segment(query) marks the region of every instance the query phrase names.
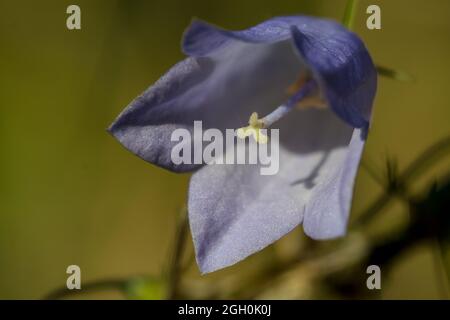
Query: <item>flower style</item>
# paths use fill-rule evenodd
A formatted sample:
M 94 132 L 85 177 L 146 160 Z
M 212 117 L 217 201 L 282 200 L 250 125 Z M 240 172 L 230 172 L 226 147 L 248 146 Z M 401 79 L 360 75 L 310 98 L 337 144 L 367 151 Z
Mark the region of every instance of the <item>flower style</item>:
M 333 238 L 345 235 L 355 178 L 370 122 L 371 110 L 377 87 L 377 74 L 368 51 L 358 36 L 331 20 L 302 16 L 273 18 L 244 31 L 227 31 L 200 21 L 194 21 L 184 34 L 183 50 L 189 57 L 174 66 L 171 70 L 127 107 L 111 126 L 109 130 L 125 147 L 146 161 L 176 172 L 195 171 L 190 180 L 188 203 L 189 220 L 195 246 L 197 263 L 204 274 L 233 264 L 272 243 L 302 223 L 306 234 L 315 239 Z M 194 120 L 201 120 L 204 128 L 216 128 L 223 131 L 227 128 L 237 128 L 239 136 L 253 135 L 257 139 L 266 140 L 256 131 L 262 128 L 278 128 L 280 136 L 280 170 L 276 175 L 266 176 L 259 174 L 259 165 L 175 164 L 171 161 L 171 150 L 175 143 L 171 139 L 171 133 L 179 127 L 192 131 Z

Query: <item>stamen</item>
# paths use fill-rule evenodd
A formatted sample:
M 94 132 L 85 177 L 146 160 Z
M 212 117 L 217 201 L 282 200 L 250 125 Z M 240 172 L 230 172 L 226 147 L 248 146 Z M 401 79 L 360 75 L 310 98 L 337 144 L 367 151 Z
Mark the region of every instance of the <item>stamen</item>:
M 309 80 L 297 93 L 290 97 L 286 103 L 278 107 L 272 112 L 260 120 L 263 122 L 265 128 L 270 127 L 274 123 L 279 120 L 292 110 L 300 101 L 308 96 L 312 91 L 316 89 L 317 86 L 315 80 Z
M 268 142 L 268 136 L 262 133 L 261 129 L 268 128 L 274 123 L 282 118 L 292 110 L 297 105 L 306 98 L 317 88 L 317 83 L 313 80 L 309 80 L 293 95 L 289 98 L 285 104 L 281 105 L 268 115 L 261 119 L 258 118 L 258 114 L 255 112 L 252 113 L 249 119 L 249 126 L 244 127 L 238 129 L 236 133 L 239 138 L 244 139 L 249 136 L 253 136 L 256 142 L 264 144 Z

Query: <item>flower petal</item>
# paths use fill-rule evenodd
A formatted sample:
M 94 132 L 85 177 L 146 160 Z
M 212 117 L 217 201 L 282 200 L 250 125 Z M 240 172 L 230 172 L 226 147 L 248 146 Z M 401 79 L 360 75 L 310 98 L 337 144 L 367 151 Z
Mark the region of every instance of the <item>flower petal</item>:
M 221 48 L 226 47 L 228 43 L 236 39 L 244 42 L 255 43 L 270 43 L 291 38 L 292 37 L 301 58 L 311 71 L 321 87 L 324 96 L 333 110 L 345 121 L 354 127 L 365 127 L 370 120 L 370 116 L 377 85 L 377 73 L 367 49 L 357 35 L 349 31 L 339 24 L 331 20 L 302 16 L 292 16 L 290 17 L 279 17 L 268 20 L 254 27 L 241 31 L 227 31 L 200 21 L 194 21 L 185 33 L 183 48 L 186 53 L 193 56 L 201 56 L 208 55 Z
M 207 165 L 193 175 L 190 183 L 188 207 L 190 224 L 196 251 L 197 262 L 202 273 L 207 273 L 233 264 L 274 242 L 297 226 L 302 220 L 302 210 L 293 199 L 288 186 L 280 178 L 269 176 L 261 176 L 258 165 Z
M 171 149 L 178 143 L 171 141 L 172 132 L 178 128 L 190 128 L 191 124 L 195 118 L 196 113 L 190 113 L 191 109 L 195 109 L 192 102 L 196 101 L 191 93 L 196 91 L 196 87 L 211 75 L 214 66 L 209 60 L 188 58 L 177 64 L 164 76 L 131 103 L 117 118 L 108 130 L 129 150 L 146 161 L 174 171 L 190 171 L 199 166 L 191 165 L 175 166 L 171 159 Z M 186 96 L 186 104 L 184 107 L 181 100 Z
M 183 50 L 187 55 L 194 56 L 207 56 L 224 47 L 236 40 L 249 43 L 273 43 L 291 38 L 290 29 L 291 25 L 288 18 L 273 18 L 248 29 L 240 31 L 229 31 L 200 20 L 194 20 L 184 34 L 182 46 Z
M 376 88 L 376 73 L 369 55 L 363 44 L 355 35 L 336 23 L 329 20 L 302 16 L 293 16 L 270 19 L 254 27 L 241 31 L 227 31 L 195 20 L 185 33 L 183 48 L 186 53 L 192 56 L 173 67 L 166 75 L 131 103 L 112 125 L 109 130 L 125 147 L 145 160 L 171 170 L 181 172 L 194 170 L 203 164 L 174 164 L 169 157 L 175 143 L 170 139 L 172 132 L 178 128 L 192 129 L 194 120 L 202 120 L 205 128 L 236 128 L 244 126 L 253 110 L 265 114 L 286 100 L 285 89 L 307 70 L 312 71 L 332 109 L 345 121 L 356 128 L 367 125 Z
M 315 28 L 319 25 L 308 25 L 308 28 L 292 27 L 292 34 L 299 52 L 312 72 L 321 89 L 322 93 L 328 104 L 338 116 L 352 126 L 357 128 L 366 127 L 370 123 L 371 111 L 377 87 L 377 73 L 371 58 L 363 43 L 355 34 L 328 20 L 328 23 L 322 23 L 321 27 Z
M 354 129 L 350 144 L 343 157 L 337 160 L 331 170 L 327 175 L 327 179 L 318 185 L 306 208 L 304 222 L 304 229 L 306 234 L 315 239 L 328 239 L 343 236 L 346 232 L 351 203 L 353 192 L 354 183 L 363 149 L 365 143 L 366 129 Z
M 263 114 L 282 103 L 286 98 L 285 90 L 300 74 L 302 67 L 291 41 L 285 41 L 269 44 L 251 44 L 236 40 L 207 57 L 189 58 L 176 65 L 153 86 L 132 102 L 110 127 L 110 132 L 129 150 L 145 160 L 170 170 L 181 172 L 194 170 L 202 164 L 174 164 L 171 160 L 171 150 L 179 141 L 171 141 L 172 132 L 178 128 L 184 128 L 192 132 L 194 120 L 202 120 L 203 129 L 216 128 L 223 131 L 227 128 L 233 129 L 245 126 L 251 113 L 257 110 Z
M 233 264 L 272 243 L 301 223 L 305 208 L 308 210 L 309 202 L 322 192 L 322 186 L 332 182 L 331 178 L 338 167 L 344 164 L 353 129 L 329 110 L 308 109 L 300 111 L 293 111 L 290 116 L 276 123 L 280 129 L 280 147 L 279 172 L 271 176 L 262 176 L 259 170 L 260 166 L 252 165 L 207 165 L 192 176 L 189 192 L 189 215 L 198 263 L 202 272 L 210 272 Z M 332 214 L 349 216 L 346 212 L 334 210 Z M 346 182 L 352 183 L 350 176 Z

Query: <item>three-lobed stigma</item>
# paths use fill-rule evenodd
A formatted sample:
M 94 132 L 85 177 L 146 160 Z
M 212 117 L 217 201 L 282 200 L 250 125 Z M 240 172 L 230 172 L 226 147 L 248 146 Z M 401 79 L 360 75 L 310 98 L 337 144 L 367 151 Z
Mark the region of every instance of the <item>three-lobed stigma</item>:
M 249 120 L 249 125 L 245 127 L 237 129 L 236 133 L 239 138 L 244 139 L 249 136 L 253 136 L 253 137 L 257 143 L 266 144 L 268 141 L 268 136 L 263 133 L 261 129 L 265 128 L 264 123 L 261 119 L 258 118 L 258 114 L 255 112 L 253 112 L 250 117 Z

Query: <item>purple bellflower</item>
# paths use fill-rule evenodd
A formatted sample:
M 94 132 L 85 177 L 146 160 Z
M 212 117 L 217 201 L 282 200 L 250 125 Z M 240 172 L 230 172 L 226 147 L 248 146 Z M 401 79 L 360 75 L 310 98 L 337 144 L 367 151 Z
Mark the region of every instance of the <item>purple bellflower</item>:
M 327 239 L 343 236 L 346 232 L 355 178 L 370 122 L 371 112 L 377 84 L 377 74 L 371 58 L 365 46 L 358 36 L 331 20 L 302 16 L 273 18 L 244 31 L 227 31 L 200 21 L 194 21 L 184 34 L 183 50 L 188 56 L 131 103 L 108 129 L 126 148 L 146 161 L 175 172 L 194 172 L 190 181 L 188 201 L 189 220 L 195 246 L 197 262 L 202 273 L 208 273 L 233 264 L 271 244 L 302 223 L 305 234 L 314 239 Z M 241 128 L 247 125 L 250 116 L 250 126 L 257 129 L 267 127 L 280 129 L 279 173 L 268 176 L 261 175 L 257 165 L 175 164 L 171 161 L 171 150 L 175 143 L 171 139 L 172 132 L 179 127 L 192 131 L 194 121 L 201 120 L 204 128 Z M 259 119 L 254 112 L 265 117 Z

